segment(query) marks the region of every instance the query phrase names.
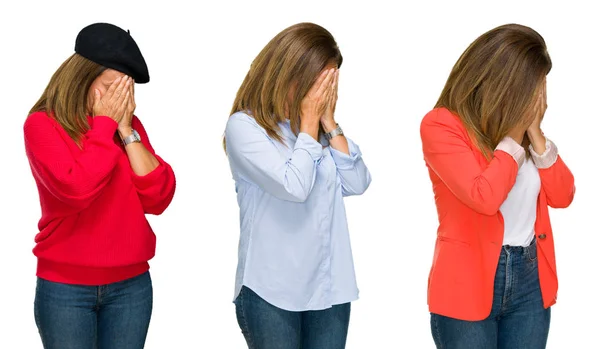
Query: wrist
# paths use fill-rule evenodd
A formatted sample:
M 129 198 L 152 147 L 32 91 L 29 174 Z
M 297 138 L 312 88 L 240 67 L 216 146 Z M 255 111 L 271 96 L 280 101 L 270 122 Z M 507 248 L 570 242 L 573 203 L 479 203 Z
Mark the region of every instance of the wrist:
M 527 131 L 528 135 L 537 136 L 543 136 L 543 131 L 542 133 L 541 127 L 537 126 L 538 127 L 531 127 L 527 129 Z
M 333 118 L 329 119 L 320 121 L 324 132 L 327 133 L 328 133 L 336 129 L 338 126 L 334 119 Z
M 311 130 L 318 129 L 319 127 L 319 122 L 318 118 L 309 117 L 302 120 L 301 119 L 300 125 L 300 129 L 303 130 Z
M 543 133 L 540 128 L 532 128 L 534 129 L 529 129 L 527 130 L 527 134 L 531 142 L 533 143 L 542 141 L 545 142 L 545 137 L 543 134 Z
M 127 137 L 133 134 L 133 128 L 130 126 L 125 126 L 119 125 L 118 129 L 117 130 L 119 134 L 122 139 Z

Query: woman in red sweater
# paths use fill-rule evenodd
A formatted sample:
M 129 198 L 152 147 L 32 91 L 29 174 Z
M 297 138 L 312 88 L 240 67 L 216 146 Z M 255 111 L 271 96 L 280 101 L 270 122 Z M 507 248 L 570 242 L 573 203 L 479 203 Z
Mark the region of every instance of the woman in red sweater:
M 431 329 L 437 348 L 510 349 L 536 349 L 545 347 L 550 323 L 550 306 L 556 302 L 557 280 L 552 228 L 547 207 L 566 208 L 574 198 L 574 177 L 558 154 L 557 146 L 541 131 L 541 124 L 546 108 L 546 77 L 552 66 L 543 38 L 531 28 L 514 24 L 495 28 L 476 39 L 461 56 L 452 70 L 435 108 L 423 118 L 421 129 L 424 156 L 432 183 L 439 220 L 433 263 L 429 277 L 428 302 L 431 314 Z
M 24 133 L 26 152 L 39 193 L 42 214 L 33 252 L 38 257 L 35 317 L 44 348 L 69 349 L 113 348 L 126 349 L 143 348 L 152 310 L 152 289 L 148 262 L 155 254 L 155 236 L 144 214 L 161 214 L 171 202 L 175 189 L 175 178 L 172 168 L 155 153 L 142 124 L 133 114 L 135 107 L 133 84 L 149 82 L 146 64 L 135 42 L 128 32 L 110 24 L 98 23 L 84 28 L 77 37 L 74 54 L 56 71 L 38 102 L 33 107 L 24 125 Z

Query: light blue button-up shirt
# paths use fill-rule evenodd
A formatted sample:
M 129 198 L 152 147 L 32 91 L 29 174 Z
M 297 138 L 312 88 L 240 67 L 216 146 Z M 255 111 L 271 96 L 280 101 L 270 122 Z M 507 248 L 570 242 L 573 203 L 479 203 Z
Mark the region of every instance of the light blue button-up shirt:
M 240 237 L 234 299 L 238 295 L 243 285 L 250 288 L 267 302 L 279 308 L 290 311 L 319 310 L 358 299 L 358 295 L 343 196 L 362 194 L 370 184 L 371 176 L 361 157 L 359 147 L 348 139 L 350 156 L 318 142 L 307 134 L 301 133 L 297 136 L 293 133 L 288 122 L 280 124 L 284 145 L 268 136 L 265 130 L 248 114 L 239 111 L 229 118 L 225 134 L 228 157 L 235 184 L 240 212 Z

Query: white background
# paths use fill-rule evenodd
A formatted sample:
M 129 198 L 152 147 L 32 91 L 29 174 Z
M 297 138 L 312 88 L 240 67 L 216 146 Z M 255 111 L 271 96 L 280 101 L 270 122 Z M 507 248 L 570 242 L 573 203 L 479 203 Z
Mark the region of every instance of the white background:
M 548 110 L 542 128 L 556 144 L 576 178 L 577 194 L 571 208 L 550 212 L 555 233 L 560 285 L 558 302 L 553 311 L 548 348 L 589 348 L 597 346 L 598 283 L 597 274 L 600 229 L 597 224 L 599 191 L 598 154 L 600 55 L 597 11 L 578 1 L 561 2 L 560 6 L 540 1 L 437 1 L 367 1 L 356 4 L 345 1 L 221 1 L 199 2 L 161 1 L 69 2 L 56 1 L 4 1 L 0 10 L 1 64 L 0 102 L 2 121 L 0 144 L 3 153 L 0 187 L 0 348 L 41 348 L 33 317 L 36 260 L 31 252 L 40 214 L 37 193 L 24 152 L 22 126 L 28 112 L 59 65 L 72 53 L 77 32 L 88 24 L 103 20 L 131 30 L 150 67 L 151 83 L 136 87 L 137 110 L 158 153 L 175 168 L 178 187 L 173 203 L 161 217 L 149 217 L 158 237 L 157 256 L 150 262 L 155 291 L 155 305 L 146 348 L 245 348 L 244 340 L 236 321 L 232 301 L 238 237 L 238 209 L 228 164 L 221 147 L 221 136 L 236 92 L 254 57 L 273 36 L 289 25 L 308 20 L 322 25 L 334 34 L 344 56 L 336 119 L 360 146 L 374 179 L 365 196 L 346 199 L 361 299 L 353 304 L 347 348 L 433 348 L 426 302 L 426 287 L 437 225 L 431 185 L 423 162 L 418 128 L 421 119 L 434 105 L 453 64 L 470 42 L 489 29 L 510 22 L 530 25 L 545 37 L 554 65 L 548 79 Z

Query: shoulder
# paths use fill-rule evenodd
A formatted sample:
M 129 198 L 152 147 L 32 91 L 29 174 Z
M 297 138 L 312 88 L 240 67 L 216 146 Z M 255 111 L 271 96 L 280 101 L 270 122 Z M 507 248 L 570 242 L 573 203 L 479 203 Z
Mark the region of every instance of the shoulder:
M 48 113 L 44 111 L 38 111 L 28 115 L 25 121 L 24 126 L 26 129 L 28 126 L 39 125 L 52 125 L 56 124 L 56 121 L 48 115 Z
M 255 120 L 252 116 L 245 112 L 240 112 L 233 113 L 228 119 L 225 132 L 225 136 L 227 137 L 233 134 L 239 135 L 240 133 L 243 134 L 258 132 L 266 134 L 266 132 Z
M 23 128 L 26 138 L 29 133 L 38 131 L 43 133 L 47 133 L 46 130 L 51 129 L 56 129 L 61 128 L 57 121 L 52 118 L 47 112 L 43 111 L 38 111 L 28 115 L 24 123 Z
M 252 125 L 258 126 L 257 122 L 255 120 L 249 113 L 241 111 L 238 111 L 230 116 L 227 124 L 233 124 L 246 123 Z
M 440 124 L 445 124 L 449 126 L 459 125 L 463 125 L 462 124 L 458 116 L 446 108 L 436 108 L 427 113 L 423 118 L 421 125 Z
M 421 121 L 420 130 L 422 135 L 435 134 L 439 134 L 440 132 L 449 131 L 463 135 L 467 135 L 466 129 L 457 115 L 446 108 L 435 108 L 426 114 Z

